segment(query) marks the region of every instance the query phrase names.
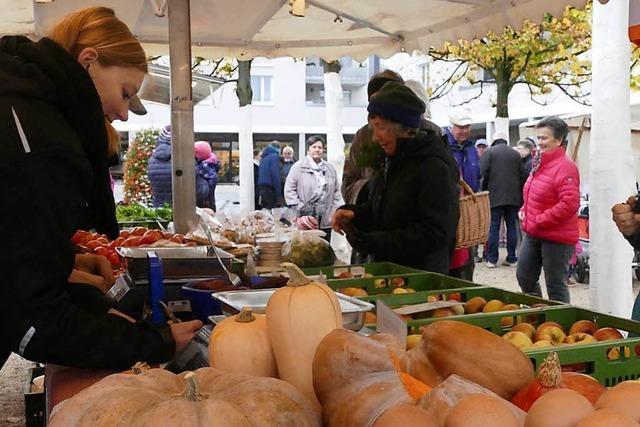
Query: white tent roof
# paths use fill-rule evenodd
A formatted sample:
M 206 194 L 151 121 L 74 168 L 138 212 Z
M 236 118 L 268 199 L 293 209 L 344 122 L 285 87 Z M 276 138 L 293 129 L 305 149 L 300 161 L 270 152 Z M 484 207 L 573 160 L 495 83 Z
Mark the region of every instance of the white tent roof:
M 325 0 L 306 0 L 305 17 L 296 17 L 289 14 L 290 7 L 287 0 L 191 0 L 193 54 L 211 57 L 236 57 L 242 59 L 257 56 L 273 57 L 286 56 L 298 57 L 320 56 L 326 59 L 349 56 L 359 59 L 375 54 L 386 57 L 403 50 L 410 51 L 417 49 L 427 51 L 430 46 L 438 46 L 448 40 L 467 39 L 485 34 L 489 30 L 500 31 L 506 25 L 520 28 L 525 18 L 539 23 L 545 13 L 561 14 L 566 4 L 582 8 L 587 0 Z M 55 22 L 70 11 L 93 5 L 106 5 L 115 9 L 118 16 L 126 22 L 143 43 L 148 54 L 168 54 L 168 33 L 167 16 L 159 17 L 155 15 L 165 2 L 161 0 L 56 0 L 52 1 L 38 0 L 0 0 L 6 3 L 0 23 L 0 34 L 15 33 L 31 33 L 38 37 L 45 35 Z M 30 16 L 35 16 L 34 23 L 28 29 Z M 29 7 L 35 8 L 34 13 L 29 12 Z

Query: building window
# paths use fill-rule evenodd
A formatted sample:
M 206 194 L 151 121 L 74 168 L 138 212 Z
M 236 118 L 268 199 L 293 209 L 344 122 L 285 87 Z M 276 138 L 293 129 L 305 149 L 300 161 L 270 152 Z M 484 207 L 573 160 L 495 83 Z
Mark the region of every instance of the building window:
M 272 76 L 257 75 L 259 76 L 251 76 L 251 84 L 253 95 L 252 102 L 257 103 L 272 103 Z

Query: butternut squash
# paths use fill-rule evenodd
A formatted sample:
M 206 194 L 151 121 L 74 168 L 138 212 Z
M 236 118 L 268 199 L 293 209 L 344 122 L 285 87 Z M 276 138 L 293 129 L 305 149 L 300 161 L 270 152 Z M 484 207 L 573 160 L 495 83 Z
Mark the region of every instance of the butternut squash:
M 489 389 L 503 398 L 509 400 L 522 388 L 534 379 L 534 370 L 531 361 L 513 344 L 486 330 L 463 322 L 444 320 L 433 323 L 424 328 L 422 340 L 418 345 L 407 352 L 404 362 L 408 373 L 424 383 L 434 386 L 434 372 L 440 382 L 452 374 L 456 374 Z
M 277 367 L 268 335 L 266 317 L 260 314 L 254 314 L 250 308 L 244 308 L 240 313 L 224 320 L 213 329 L 209 344 L 209 358 L 210 366 L 228 372 L 238 372 L 260 377 L 270 377 L 277 378 Z
M 318 345 L 327 334 L 336 329 L 342 329 L 342 315 L 338 299 L 334 291 L 324 284 L 313 282 L 295 265 L 290 263 L 281 264 L 289 272 L 290 279 L 286 286 L 275 291 L 268 302 L 266 310 L 268 335 L 272 346 L 280 378 L 292 384 L 319 408 L 319 403 L 314 392 L 312 368 L 314 356 Z

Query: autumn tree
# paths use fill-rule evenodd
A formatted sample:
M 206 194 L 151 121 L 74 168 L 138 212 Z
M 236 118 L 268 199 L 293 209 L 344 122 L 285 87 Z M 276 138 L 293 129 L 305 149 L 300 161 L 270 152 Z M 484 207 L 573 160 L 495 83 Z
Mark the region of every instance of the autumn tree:
M 437 61 L 444 61 L 452 64 L 451 71 L 438 81 L 431 94 L 432 99 L 440 98 L 449 93 L 455 84 L 465 79 L 470 83 L 477 85 L 477 92 L 462 103 L 467 103 L 481 96 L 487 85 L 495 85 L 497 94 L 496 100 L 497 118 L 509 118 L 508 95 L 516 85 L 527 85 L 534 102 L 544 103 L 540 96 L 551 92 L 553 88 L 557 88 L 578 102 L 587 104 L 590 91 L 591 68 L 588 54 L 591 44 L 591 4 L 583 10 L 567 7 L 562 17 L 557 18 L 547 14 L 540 25 L 526 20 L 521 29 L 517 30 L 508 26 L 500 33 L 489 32 L 486 36 L 472 40 L 459 40 L 454 43 L 447 43 L 440 49 L 433 49 L 428 53 Z

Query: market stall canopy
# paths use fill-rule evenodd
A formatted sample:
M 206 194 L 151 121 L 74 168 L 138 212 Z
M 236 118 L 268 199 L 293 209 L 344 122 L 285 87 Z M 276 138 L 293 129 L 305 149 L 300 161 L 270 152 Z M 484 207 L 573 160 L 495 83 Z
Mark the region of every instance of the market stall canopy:
M 378 0 L 295 0 L 292 7 L 287 0 L 244 0 L 228 1 L 199 0 L 191 2 L 191 27 L 193 54 L 209 57 L 234 57 L 244 60 L 256 56 L 271 57 L 289 56 L 294 57 L 319 56 L 329 60 L 347 55 L 359 60 L 374 54 L 387 57 L 399 51 L 426 50 L 431 46 L 438 46 L 447 40 L 468 39 L 485 34 L 488 30 L 501 31 L 504 26 L 520 27 L 525 19 L 540 23 L 545 13 L 560 15 L 566 5 L 583 7 L 587 0 L 404 0 L 400 1 Z M 36 0 L 34 36 L 43 36 L 62 17 L 71 11 L 94 5 L 105 5 L 114 8 L 119 17 L 127 23 L 144 45 L 148 55 L 168 54 L 168 29 L 166 13 L 166 0 L 113 0 L 109 1 L 81 0 Z M 10 14 L 7 18 L 18 21 L 22 19 L 20 14 Z M 292 8 L 305 16 L 298 17 L 291 14 Z M 11 3 L 24 4 L 21 0 L 7 0 Z M 24 30 L 24 26 L 17 25 L 16 30 Z M 1 29 L 12 28 L 4 24 Z

